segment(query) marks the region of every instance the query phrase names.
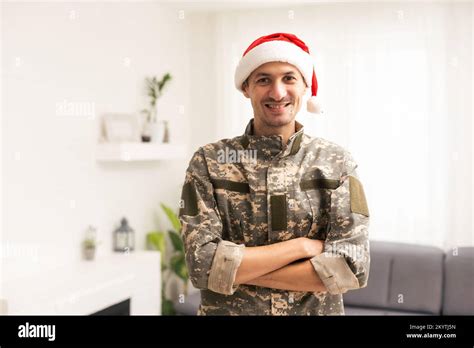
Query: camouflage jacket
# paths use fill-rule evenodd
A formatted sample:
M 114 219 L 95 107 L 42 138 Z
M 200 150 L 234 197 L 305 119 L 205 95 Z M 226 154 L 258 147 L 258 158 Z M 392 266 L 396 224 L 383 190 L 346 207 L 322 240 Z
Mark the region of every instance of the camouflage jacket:
M 342 296 L 346 291 L 366 286 L 370 264 L 368 234 L 369 215 L 363 189 L 355 171 L 356 165 L 349 153 L 339 146 L 320 138 L 313 138 L 304 134 L 302 125 L 296 122 L 296 131 L 284 147 L 280 136 L 254 136 L 252 119 L 247 127 L 244 135 L 203 146 L 194 153 L 187 170 L 182 193 L 180 216 L 188 270 L 193 285 L 202 291 L 199 315 L 344 315 Z M 311 292 L 289 291 L 242 284 L 234 284 L 235 274 L 240 264 L 245 247 L 261 246 L 288 240 L 296 237 L 306 237 L 326 241 L 323 253 L 310 259 L 312 265 L 326 287 L 327 292 Z

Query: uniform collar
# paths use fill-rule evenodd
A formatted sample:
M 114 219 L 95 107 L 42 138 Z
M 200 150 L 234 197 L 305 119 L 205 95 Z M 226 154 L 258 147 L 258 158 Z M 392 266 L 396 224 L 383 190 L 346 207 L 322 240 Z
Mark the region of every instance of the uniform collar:
M 299 151 L 304 132 L 304 126 L 295 120 L 295 125 L 296 131 L 289 139 L 286 147 L 283 146 L 282 142 L 282 138 L 280 135 L 262 136 L 258 136 L 254 135 L 254 119 L 252 118 L 247 125 L 244 134 L 241 139 L 241 143 L 244 149 L 251 148 L 263 151 L 267 156 L 273 157 L 279 154 L 283 157 L 294 155 Z

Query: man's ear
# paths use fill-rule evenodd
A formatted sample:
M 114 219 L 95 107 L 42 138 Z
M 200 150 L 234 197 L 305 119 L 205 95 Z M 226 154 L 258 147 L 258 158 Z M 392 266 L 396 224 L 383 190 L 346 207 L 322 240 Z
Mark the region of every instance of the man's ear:
M 248 91 L 249 85 L 248 78 L 243 82 L 242 87 L 242 91 L 244 95 L 246 98 L 250 98 L 249 93 L 248 95 Z
M 246 98 L 250 98 L 249 94 L 248 93 L 249 86 L 248 82 L 244 82 L 242 85 L 242 92 Z

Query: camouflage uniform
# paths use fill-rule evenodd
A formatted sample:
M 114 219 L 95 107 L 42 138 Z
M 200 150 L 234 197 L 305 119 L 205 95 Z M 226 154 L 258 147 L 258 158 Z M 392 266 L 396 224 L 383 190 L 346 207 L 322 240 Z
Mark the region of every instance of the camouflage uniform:
M 191 159 L 183 188 L 180 218 L 187 265 L 193 285 L 201 290 L 201 302 L 198 315 L 344 315 L 342 295 L 348 290 L 366 287 L 369 269 L 368 211 L 363 189 L 355 171 L 357 166 L 347 151 L 335 144 L 320 138 L 313 138 L 304 134 L 302 125 L 296 122 L 296 133 L 290 137 L 287 146 L 283 146 L 280 136 L 254 136 L 252 119 L 243 136 L 222 140 L 199 148 Z M 243 255 L 243 248 L 266 245 L 298 237 L 306 237 L 325 241 L 325 248 L 323 253 L 310 259 L 312 265 L 326 287 L 328 292 L 311 292 L 289 291 L 242 284 L 234 284 L 235 275 Z M 256 151 L 256 161 L 251 160 Z

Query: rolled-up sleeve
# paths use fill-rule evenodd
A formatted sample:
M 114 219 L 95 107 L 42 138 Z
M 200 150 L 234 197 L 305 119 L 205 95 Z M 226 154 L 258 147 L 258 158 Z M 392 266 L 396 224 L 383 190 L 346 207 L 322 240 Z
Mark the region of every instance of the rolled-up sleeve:
M 240 245 L 222 239 L 223 226 L 214 196 L 214 192 L 202 147 L 193 156 L 186 172 L 186 176 L 182 191 L 179 216 L 182 227 L 181 233 L 185 250 L 186 262 L 191 282 L 197 289 L 208 289 L 215 292 L 228 295 L 234 293 L 238 286 L 234 284 L 235 275 L 242 259 L 244 245 Z
M 341 178 L 341 183 L 339 187 L 331 192 L 330 227 L 325 244 L 323 253 L 314 257 L 310 261 L 330 294 L 341 294 L 351 290 L 366 287 L 368 279 L 370 264 L 370 254 L 368 237 L 369 213 L 363 188 L 355 170 L 356 166 L 349 156 L 348 165 Z
M 228 241 L 221 241 L 218 245 L 210 271 L 208 283 L 208 288 L 213 291 L 224 294 L 233 294 L 238 287 L 239 286 L 234 284 L 237 271 L 243 257 L 243 245 L 238 245 Z

